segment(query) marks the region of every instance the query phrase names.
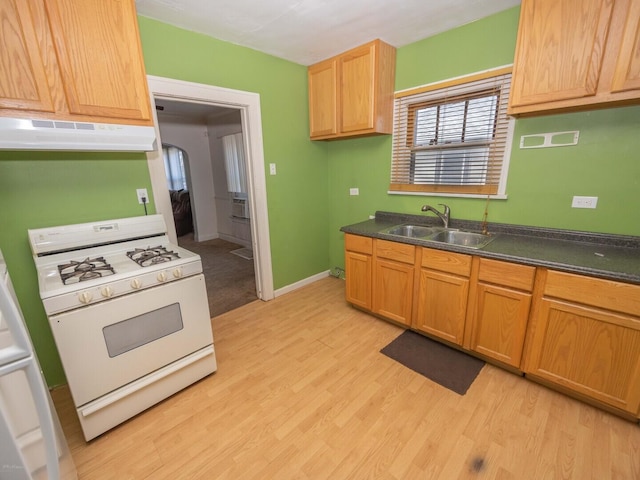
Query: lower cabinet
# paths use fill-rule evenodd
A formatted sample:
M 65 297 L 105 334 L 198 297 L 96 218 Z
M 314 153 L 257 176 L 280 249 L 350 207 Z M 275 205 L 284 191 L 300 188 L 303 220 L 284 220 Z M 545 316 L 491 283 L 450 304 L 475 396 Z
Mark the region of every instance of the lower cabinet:
M 349 303 L 367 310 L 372 310 L 372 265 L 373 239 L 355 235 L 345 234 L 345 269 L 346 291 L 346 299 Z
M 409 326 L 411 326 L 415 254 L 416 247 L 409 245 L 377 239 L 375 243 L 375 256 L 373 296 L 373 312 L 396 322 Z
M 520 367 L 530 309 L 536 270 L 535 267 L 520 265 L 483 258 L 475 258 L 474 263 L 477 279 L 472 285 L 469 302 L 467 319 L 468 339 L 465 343 L 466 348 L 515 368 Z
M 640 412 L 640 317 L 640 286 L 552 271 L 547 271 L 542 296 L 537 301 L 529 332 L 530 343 L 527 347 L 524 369 L 525 373 L 637 416 Z
M 347 234 L 345 241 L 346 299 L 353 305 L 395 322 L 461 347 L 507 368 L 522 371 L 530 378 L 601 406 L 626 417 L 640 418 L 640 286 L 429 248 Z
M 463 343 L 468 294 L 469 288 L 472 256 L 426 248 L 422 248 L 422 253 L 416 304 L 416 313 L 413 323 L 415 329 L 459 345 Z

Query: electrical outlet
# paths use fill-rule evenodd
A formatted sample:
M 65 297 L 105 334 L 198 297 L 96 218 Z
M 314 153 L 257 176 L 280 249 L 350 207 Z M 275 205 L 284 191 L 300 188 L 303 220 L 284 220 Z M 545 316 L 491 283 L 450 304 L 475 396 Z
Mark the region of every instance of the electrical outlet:
M 276 175 L 276 164 L 274 163 L 270 163 L 269 166 L 270 171 L 270 175 Z
M 598 197 L 578 196 L 574 196 L 572 202 L 572 208 L 579 208 L 596 209 Z
M 136 191 L 139 205 L 140 204 L 145 204 L 149 203 L 149 198 L 147 192 L 147 190 L 143 188 L 144 189 L 137 189 Z

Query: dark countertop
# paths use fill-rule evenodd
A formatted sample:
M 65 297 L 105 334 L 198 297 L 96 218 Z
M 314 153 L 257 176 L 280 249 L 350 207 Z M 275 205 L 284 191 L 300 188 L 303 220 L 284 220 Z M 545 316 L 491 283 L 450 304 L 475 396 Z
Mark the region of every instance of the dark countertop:
M 437 217 L 386 212 L 377 212 L 374 219 L 342 227 L 342 232 L 387 240 L 508 261 L 527 265 L 547 267 L 552 269 L 631 283 L 640 284 L 640 237 L 634 236 L 615 235 L 503 224 L 487 223 L 489 234 L 495 236 L 491 243 L 480 249 L 454 245 L 428 240 L 385 234 L 380 231 L 392 226 L 406 223 L 441 227 L 442 223 Z M 450 219 L 449 228 L 481 232 L 481 222 Z

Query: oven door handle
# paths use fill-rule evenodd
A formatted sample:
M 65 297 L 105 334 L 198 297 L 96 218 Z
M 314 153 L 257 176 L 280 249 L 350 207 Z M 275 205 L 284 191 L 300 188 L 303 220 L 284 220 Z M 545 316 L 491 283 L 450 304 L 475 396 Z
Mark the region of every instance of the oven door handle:
M 201 350 L 179 360 L 131 383 L 88 404 L 79 410 L 83 417 L 87 417 L 156 382 L 171 375 L 184 368 L 210 355 L 214 355 L 214 347 L 211 345 Z

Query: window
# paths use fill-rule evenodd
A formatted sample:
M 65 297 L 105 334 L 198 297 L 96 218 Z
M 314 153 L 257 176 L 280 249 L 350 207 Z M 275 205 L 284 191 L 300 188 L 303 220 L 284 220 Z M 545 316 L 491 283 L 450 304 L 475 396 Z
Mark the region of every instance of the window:
M 244 156 L 244 150 L 242 133 L 223 136 L 222 140 L 227 178 L 227 187 L 229 192 L 243 194 L 247 194 L 246 176 L 246 172 Z
M 397 93 L 395 101 L 393 149 L 390 190 L 397 192 L 418 192 L 479 195 L 504 194 L 512 125 L 513 121 L 506 114 L 511 76 L 509 68 L 489 72 Z
M 184 161 L 185 163 L 186 152 L 178 147 L 167 145 L 163 145 L 163 155 L 168 187 L 171 190 L 187 190 L 187 186 Z

